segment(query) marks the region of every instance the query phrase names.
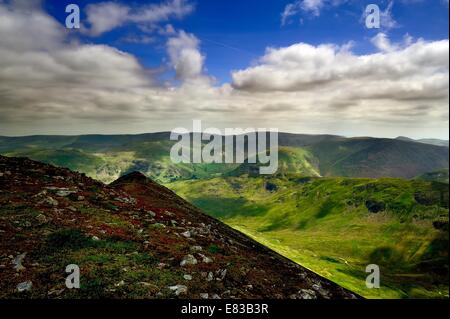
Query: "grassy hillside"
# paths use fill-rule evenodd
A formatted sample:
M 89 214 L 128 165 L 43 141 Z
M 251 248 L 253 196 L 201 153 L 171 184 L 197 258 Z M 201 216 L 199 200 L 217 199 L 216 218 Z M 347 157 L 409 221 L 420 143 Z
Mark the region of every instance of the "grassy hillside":
M 315 144 L 305 147 L 319 160 L 319 168 L 322 176 L 368 177 L 375 178 L 384 177 L 413 178 L 421 174 L 432 171 L 441 169 L 448 168 L 448 148 L 444 147 L 400 140 L 365 138 L 353 138 L 340 141 L 328 141 Z
M 369 298 L 404 298 L 441 297 L 448 296 L 448 186 L 440 183 L 394 179 L 303 178 L 295 175 L 268 179 L 240 177 L 216 178 L 210 180 L 177 182 L 167 185 L 179 194 L 207 212 L 289 258 L 355 292 Z M 381 289 L 370 290 L 365 287 L 365 267 L 373 262 L 381 267 Z
M 416 178 L 418 179 L 426 181 L 432 181 L 444 183 L 449 184 L 449 170 L 447 169 L 443 169 L 445 170 L 442 170 L 426 173 Z

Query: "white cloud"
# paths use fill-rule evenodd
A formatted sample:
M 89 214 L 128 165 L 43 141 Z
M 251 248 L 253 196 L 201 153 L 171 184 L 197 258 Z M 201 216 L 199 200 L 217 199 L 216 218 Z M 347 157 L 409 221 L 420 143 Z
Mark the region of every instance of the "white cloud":
M 398 45 L 392 44 L 388 37 L 385 33 L 379 32 L 376 36 L 371 39 L 371 42 L 381 51 L 386 52 L 390 52 L 394 51 L 398 49 Z
M 202 73 L 203 65 L 205 58 L 201 53 L 199 49 L 199 41 L 193 34 L 188 34 L 181 30 L 176 36 L 169 39 L 167 43 L 167 49 L 170 60 L 171 66 L 175 69 L 177 78 L 181 80 L 185 80 L 199 77 Z
M 315 17 L 319 16 L 322 9 L 326 6 L 336 7 L 349 0 L 297 0 L 294 2 L 290 3 L 285 6 L 284 10 L 281 15 L 281 20 L 282 25 L 287 24 L 290 18 L 294 16 L 303 13 Z
M 92 4 L 88 5 L 86 9 L 87 20 L 91 28 L 87 32 L 93 36 L 97 36 L 109 31 L 113 30 L 114 28 L 122 26 L 125 22 L 129 21 L 129 14 L 130 8 L 124 5 L 118 3 L 112 2 L 103 2 L 105 3 Z
M 380 23 L 382 28 L 387 30 L 392 29 L 398 27 L 398 23 L 395 20 L 392 13 L 392 10 L 394 2 L 392 1 L 391 0 L 385 10 L 380 13 Z
M 411 80 L 411 89 L 416 84 L 422 83 L 431 75 L 448 75 L 448 40 L 432 42 L 427 42 L 420 40 L 402 49 L 397 49 L 384 34 L 379 34 L 373 41 L 386 52 L 359 56 L 355 55 L 342 47 L 331 45 L 324 45 L 314 46 L 302 43 L 279 49 L 269 48 L 266 53 L 260 60 L 258 65 L 233 73 L 233 84 L 235 88 L 248 91 L 303 91 L 338 83 L 345 83 L 349 81 L 358 81 L 361 85 L 377 89 L 379 82 L 394 80 L 398 82 Z
M 324 0 L 297 0 L 296 2 L 290 3 L 286 5 L 284 10 L 281 15 L 282 21 L 282 25 L 285 25 L 288 21 L 289 18 L 298 14 L 302 11 L 309 12 L 316 16 L 320 15 L 320 10 L 324 4 Z
M 86 12 L 89 28 L 84 27 L 84 32 L 93 36 L 97 36 L 128 23 L 135 23 L 146 29 L 151 29 L 158 23 L 167 21 L 172 18 L 181 18 L 191 13 L 194 9 L 193 5 L 185 0 L 171 0 L 160 4 L 153 4 L 142 6 L 132 7 L 116 2 L 104 2 L 87 5 Z

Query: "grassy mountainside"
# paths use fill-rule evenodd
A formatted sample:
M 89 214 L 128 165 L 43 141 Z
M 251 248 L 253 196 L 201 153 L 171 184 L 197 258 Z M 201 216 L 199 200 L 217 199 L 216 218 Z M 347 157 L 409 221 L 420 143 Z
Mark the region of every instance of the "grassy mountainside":
M 427 181 L 432 181 L 444 183 L 449 184 L 449 170 L 447 169 L 443 169 L 445 170 L 441 170 L 427 173 L 420 175 L 422 176 L 417 177 L 417 179 Z
M 433 182 L 381 179 L 310 178 L 293 175 L 274 178 L 254 178 L 240 177 L 218 178 L 201 181 L 181 181 L 167 185 L 180 195 L 207 212 L 287 257 L 353 291 L 370 298 L 397 298 L 448 297 L 448 185 Z M 372 290 L 365 288 L 365 267 L 373 262 L 381 267 L 381 290 Z
M 215 176 L 236 175 L 250 173 L 258 168 L 254 165 L 197 164 L 173 164 L 170 159 L 170 150 L 174 142 L 169 139 L 169 132 L 150 134 L 128 135 L 47 136 L 13 137 L 0 137 L 0 154 L 11 156 L 26 156 L 30 158 L 68 168 L 85 173 L 94 178 L 108 183 L 127 173 L 137 170 L 160 182 L 167 182 L 179 180 L 211 178 Z M 412 178 L 426 173 L 448 168 L 449 163 L 448 147 L 429 145 L 421 143 L 396 139 L 350 138 L 328 135 L 308 135 L 279 133 L 280 157 L 279 174 L 299 173 L 309 176 L 390 177 Z M 65 154 L 73 153 L 73 160 Z
M 441 169 L 448 168 L 448 148 L 420 143 L 397 140 L 385 139 L 361 138 L 354 138 L 341 141 L 322 142 L 306 147 L 318 159 L 321 176 L 369 177 L 373 178 L 386 177 L 413 178 L 423 173 Z

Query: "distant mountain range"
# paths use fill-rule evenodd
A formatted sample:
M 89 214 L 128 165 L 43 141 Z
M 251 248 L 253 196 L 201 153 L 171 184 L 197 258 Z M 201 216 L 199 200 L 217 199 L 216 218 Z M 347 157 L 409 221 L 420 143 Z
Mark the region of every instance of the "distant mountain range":
M 240 165 L 234 164 L 175 164 L 171 162 L 169 155 L 174 142 L 169 139 L 169 132 L 135 135 L 103 135 L 55 136 L 0 137 L 0 154 L 11 156 L 22 156 L 85 173 L 89 176 L 108 183 L 131 171 L 139 171 L 160 182 L 169 182 L 179 180 L 200 179 L 226 175 L 237 175 L 251 172 L 255 165 L 245 164 Z M 280 155 L 279 174 L 296 173 L 308 176 L 324 176 L 369 177 L 373 178 L 386 177 L 414 178 L 430 172 L 448 169 L 449 163 L 448 146 L 435 144 L 445 144 L 445 141 L 428 140 L 416 141 L 407 138 L 387 139 L 365 137 L 357 138 L 348 138 L 331 135 L 312 135 L 279 133 Z
M 449 147 L 449 142 L 448 140 L 434 139 L 420 139 L 416 140 L 406 137 L 401 136 L 396 138 L 399 140 L 417 142 L 427 144 L 441 146 Z

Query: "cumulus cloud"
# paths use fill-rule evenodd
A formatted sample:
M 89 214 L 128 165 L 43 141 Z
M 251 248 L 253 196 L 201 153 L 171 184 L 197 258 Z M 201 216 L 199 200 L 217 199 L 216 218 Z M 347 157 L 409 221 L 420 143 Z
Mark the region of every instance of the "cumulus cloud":
M 84 32 L 93 36 L 97 36 L 129 23 L 134 23 L 140 25 L 144 29 L 151 29 L 159 23 L 167 21 L 171 18 L 181 18 L 193 12 L 194 6 L 185 0 L 172 0 L 159 4 L 154 4 L 132 7 L 116 2 L 104 2 L 88 5 L 86 11 L 88 26 L 84 28 Z
M 167 49 L 171 66 L 175 69 L 177 78 L 181 80 L 193 79 L 199 77 L 202 73 L 203 65 L 205 58 L 199 50 L 199 41 L 193 34 L 189 34 L 181 30 L 176 36 L 169 39 L 167 43 Z
M 430 77 L 437 76 L 448 82 L 448 40 L 429 42 L 420 40 L 402 49 L 396 49 L 383 33 L 374 38 L 374 42 L 386 52 L 358 56 L 339 46 L 329 44 L 314 46 L 304 43 L 297 44 L 284 48 L 269 48 L 266 53 L 259 61 L 258 65 L 242 70 L 233 72 L 233 86 L 240 90 L 261 92 L 270 91 L 303 91 L 318 88 L 323 88 L 327 85 L 356 81 L 361 86 L 378 90 L 380 84 L 390 81 L 399 88 L 403 86 L 411 87 L 411 91 L 420 90 Z

